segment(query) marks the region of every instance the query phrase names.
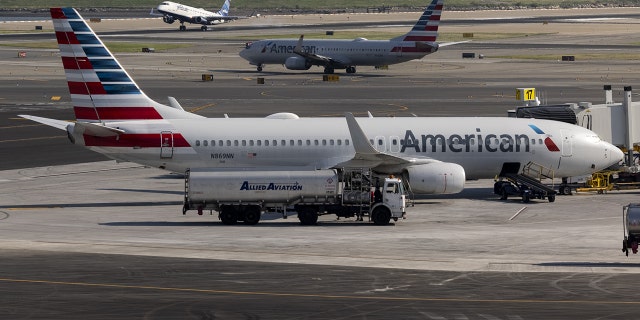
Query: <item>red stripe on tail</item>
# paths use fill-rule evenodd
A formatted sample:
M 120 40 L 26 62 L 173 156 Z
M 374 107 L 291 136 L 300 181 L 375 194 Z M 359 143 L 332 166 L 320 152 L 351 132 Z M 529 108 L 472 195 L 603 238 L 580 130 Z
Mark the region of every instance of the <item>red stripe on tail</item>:
M 76 119 L 91 120 L 155 120 L 162 119 L 161 115 L 152 107 L 100 107 L 96 108 L 75 106 L 74 111 Z M 96 116 L 96 109 L 98 113 Z
M 80 94 L 84 95 L 97 94 L 107 94 L 103 87 L 101 82 L 80 82 L 68 81 L 69 90 L 71 94 Z
M 52 19 L 66 19 L 66 17 L 63 12 L 62 9 L 63 8 L 50 8 L 51 15 Z
M 84 57 L 75 58 L 73 57 L 61 57 L 63 63 L 64 69 L 78 70 L 79 69 L 93 69 L 92 65 L 88 58 Z

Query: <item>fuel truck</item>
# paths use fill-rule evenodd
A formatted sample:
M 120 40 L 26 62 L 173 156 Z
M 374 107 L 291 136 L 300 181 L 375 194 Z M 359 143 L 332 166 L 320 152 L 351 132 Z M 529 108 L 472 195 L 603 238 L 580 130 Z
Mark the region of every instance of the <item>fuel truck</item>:
M 361 222 L 365 216 L 376 225 L 388 225 L 391 219 L 405 218 L 405 213 L 407 193 L 402 180 L 394 177 L 373 178 L 370 169 L 336 169 L 285 171 L 278 170 L 268 171 L 226 171 L 207 168 L 187 170 L 185 174 L 185 187 L 183 209 L 183 215 L 189 210 L 196 210 L 201 215 L 204 210 L 217 211 L 219 218 L 224 225 L 233 225 L 240 221 L 248 225 L 256 225 L 264 213 L 281 213 L 284 218 L 295 211 L 302 225 L 315 225 L 320 215 L 333 214 L 339 217 L 355 217 Z

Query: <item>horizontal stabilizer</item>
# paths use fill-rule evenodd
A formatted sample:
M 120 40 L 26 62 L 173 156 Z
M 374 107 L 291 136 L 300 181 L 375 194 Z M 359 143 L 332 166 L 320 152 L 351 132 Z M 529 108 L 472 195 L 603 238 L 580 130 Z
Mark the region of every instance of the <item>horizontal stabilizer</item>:
M 67 126 L 72 123 L 71 122 L 53 119 L 39 117 L 35 116 L 25 115 L 19 115 L 20 117 L 34 121 L 40 123 L 59 129 L 67 131 L 66 130 Z
M 83 134 L 98 137 L 105 137 L 116 136 L 125 133 L 125 131 L 117 128 L 109 127 L 96 123 L 81 122 L 77 122 L 74 129 L 76 132 L 80 129 L 84 129 Z

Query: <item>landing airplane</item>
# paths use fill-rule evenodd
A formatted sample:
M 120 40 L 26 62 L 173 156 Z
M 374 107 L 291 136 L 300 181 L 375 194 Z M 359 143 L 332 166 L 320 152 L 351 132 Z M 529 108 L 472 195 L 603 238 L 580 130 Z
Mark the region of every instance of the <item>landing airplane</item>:
M 456 193 L 462 191 L 466 179 L 492 178 L 506 169 L 517 171 L 530 161 L 554 169 L 556 178 L 589 174 L 618 163 L 625 156 L 618 148 L 602 140 L 592 131 L 567 123 L 545 120 L 497 117 L 379 117 L 356 118 L 348 113 L 346 117 L 316 118 L 302 118 L 290 113 L 278 113 L 262 118 L 207 118 L 184 111 L 175 101 L 172 107 L 161 104 L 147 97 L 74 8 L 51 8 L 51 14 L 77 122 L 71 122 L 26 115 L 22 117 L 66 131 L 71 142 L 121 161 L 128 161 L 181 173 L 187 169 L 206 168 L 231 171 L 254 170 L 311 170 L 333 168 L 370 168 L 378 175 L 394 174 L 406 177 L 413 192 L 424 194 Z
M 344 68 L 347 73 L 356 73 L 356 66 L 386 66 L 421 58 L 437 51 L 439 47 L 460 43 L 460 42 L 437 44 L 437 33 L 444 0 L 433 0 L 409 32 L 401 36 L 388 40 L 368 40 L 364 38 L 357 38 L 353 40 L 333 40 L 329 39 L 309 40 L 303 40 L 303 35 L 298 39 L 276 39 L 262 40 L 246 44 L 245 48 L 238 54 L 244 59 L 257 66 L 257 71 L 261 72 L 265 64 L 282 64 L 289 70 L 308 70 L 314 65 L 324 67 L 324 74 L 333 74 L 334 70 Z
M 196 24 L 201 24 L 201 30 L 206 31 L 208 30 L 208 25 L 211 25 L 225 23 L 240 18 L 235 16 L 229 16 L 230 4 L 230 0 L 225 0 L 224 4 L 218 12 L 213 12 L 205 10 L 201 8 L 197 8 L 169 1 L 165 1 L 158 5 L 157 9 L 163 16 L 164 23 L 173 24 L 177 19 L 180 23 L 179 31 L 185 31 L 186 29 L 185 22 Z

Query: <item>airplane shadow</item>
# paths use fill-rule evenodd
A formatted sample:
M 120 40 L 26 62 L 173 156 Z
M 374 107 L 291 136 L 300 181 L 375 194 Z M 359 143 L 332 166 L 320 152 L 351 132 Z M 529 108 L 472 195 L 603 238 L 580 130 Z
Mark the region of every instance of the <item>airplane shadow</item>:
M 105 202 L 83 203 L 52 203 L 44 204 L 22 205 L 8 205 L 0 206 L 0 209 L 31 209 L 54 208 L 82 208 L 105 207 L 133 207 L 156 206 L 182 206 L 183 201 L 155 201 L 153 202 Z
M 549 262 L 545 263 L 533 264 L 537 266 L 554 267 L 573 267 L 596 268 L 640 268 L 640 263 L 632 263 L 610 262 Z
M 141 193 L 162 194 L 180 195 L 180 196 L 184 195 L 184 191 L 180 191 L 158 190 L 137 189 L 119 188 L 105 188 L 103 189 L 98 189 L 96 190 L 114 191 L 135 192 Z
M 274 76 L 299 75 L 308 75 L 321 76 L 325 74 L 321 71 L 317 72 L 295 73 L 284 71 L 263 71 L 259 74 L 254 70 L 217 70 L 213 69 L 207 71 L 212 72 L 222 73 L 241 74 L 250 74 L 257 78 L 260 77 Z M 359 73 L 353 74 L 339 73 L 335 73 L 335 75 L 346 78 L 356 78 L 360 77 L 373 78 L 386 78 L 390 76 L 386 74 L 375 74 Z M 202 82 L 200 81 L 193 81 L 196 82 Z
M 346 220 L 321 221 L 314 225 L 301 225 L 297 218 L 291 216 L 286 221 L 282 221 L 265 223 L 266 219 L 261 220 L 261 222 L 255 225 L 246 225 L 240 222 L 234 225 L 226 225 L 219 221 L 216 217 L 209 221 L 190 222 L 164 221 L 119 221 L 99 223 L 99 225 L 105 226 L 126 227 L 176 227 L 180 226 L 191 227 L 196 227 L 200 226 L 205 227 L 242 228 L 271 228 L 275 227 L 280 228 L 286 227 L 305 228 L 332 227 L 330 228 L 347 227 L 371 227 L 380 228 L 367 220 L 365 221 Z M 390 222 L 389 227 L 394 225 Z

